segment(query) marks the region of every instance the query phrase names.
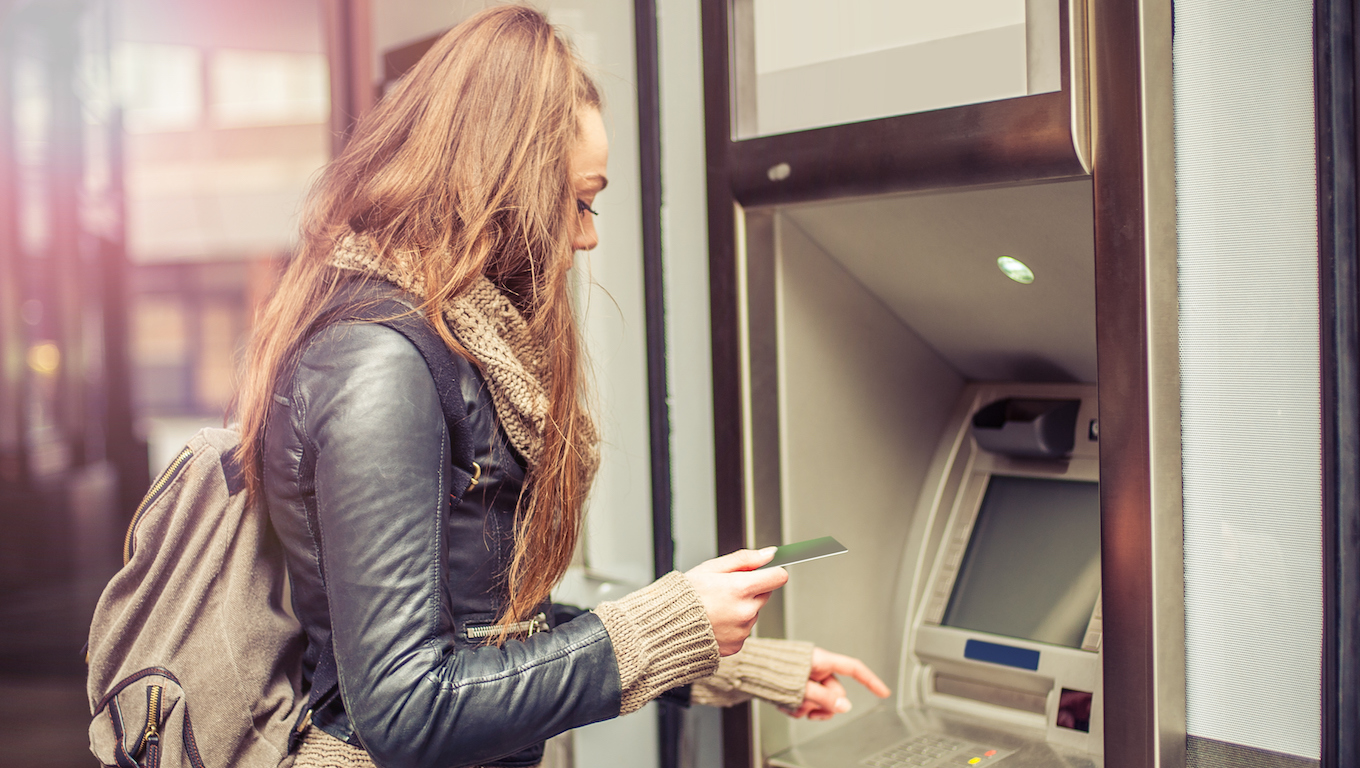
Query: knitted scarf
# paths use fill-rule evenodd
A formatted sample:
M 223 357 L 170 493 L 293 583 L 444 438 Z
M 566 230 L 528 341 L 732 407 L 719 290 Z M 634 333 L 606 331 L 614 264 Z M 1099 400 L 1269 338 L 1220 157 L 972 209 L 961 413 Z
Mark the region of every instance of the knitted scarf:
M 528 323 L 508 298 L 484 275 L 479 277 L 466 292 L 448 301 L 443 308 L 443 316 L 458 340 L 480 363 L 489 387 L 499 423 L 512 444 L 526 460 L 531 471 L 537 466 L 542 453 L 552 375 L 546 351 L 530 334 Z M 410 259 L 381 257 L 368 237 L 353 235 L 341 240 L 332 256 L 331 265 L 387 281 L 422 300 L 426 297 L 423 277 Z M 598 435 L 592 423 L 587 421 L 586 444 L 582 447 L 587 484 L 593 476 L 599 462 Z

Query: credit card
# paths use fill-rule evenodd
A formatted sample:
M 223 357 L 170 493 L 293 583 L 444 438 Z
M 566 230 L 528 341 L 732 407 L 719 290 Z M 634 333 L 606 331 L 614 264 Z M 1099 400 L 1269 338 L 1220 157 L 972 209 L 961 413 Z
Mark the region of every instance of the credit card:
M 828 536 L 779 546 L 772 560 L 760 568 L 782 567 L 798 563 L 824 558 L 845 553 L 849 550 L 832 537 Z

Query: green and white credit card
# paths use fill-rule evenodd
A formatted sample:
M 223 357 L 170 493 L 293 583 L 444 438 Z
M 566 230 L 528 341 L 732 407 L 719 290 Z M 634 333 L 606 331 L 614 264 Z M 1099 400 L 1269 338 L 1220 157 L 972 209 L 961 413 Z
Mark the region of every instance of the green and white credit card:
M 779 546 L 772 560 L 760 568 L 780 567 L 842 554 L 849 550 L 834 538 L 828 536 Z

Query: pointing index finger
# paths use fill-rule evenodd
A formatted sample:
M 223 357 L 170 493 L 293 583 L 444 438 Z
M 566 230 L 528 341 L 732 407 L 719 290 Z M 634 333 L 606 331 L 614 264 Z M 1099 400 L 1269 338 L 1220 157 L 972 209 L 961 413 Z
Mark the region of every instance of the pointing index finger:
M 844 665 L 836 665 L 840 668 L 836 672 L 849 675 L 873 693 L 880 698 L 885 698 L 892 694 L 890 690 L 864 663 L 857 659 L 847 657 Z

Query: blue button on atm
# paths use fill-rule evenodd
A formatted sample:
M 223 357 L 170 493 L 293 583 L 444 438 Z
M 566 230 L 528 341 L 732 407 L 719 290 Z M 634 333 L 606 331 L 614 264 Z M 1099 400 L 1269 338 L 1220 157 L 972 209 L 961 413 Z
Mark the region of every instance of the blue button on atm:
M 1034 671 L 1038 669 L 1040 657 L 1039 651 L 983 641 L 969 638 L 966 642 L 964 657 L 969 659 L 999 664 Z

